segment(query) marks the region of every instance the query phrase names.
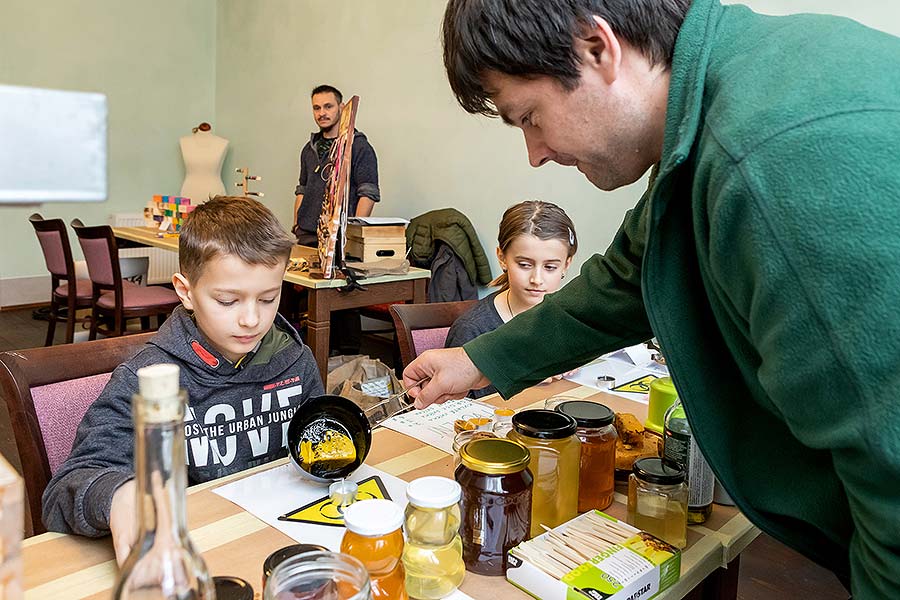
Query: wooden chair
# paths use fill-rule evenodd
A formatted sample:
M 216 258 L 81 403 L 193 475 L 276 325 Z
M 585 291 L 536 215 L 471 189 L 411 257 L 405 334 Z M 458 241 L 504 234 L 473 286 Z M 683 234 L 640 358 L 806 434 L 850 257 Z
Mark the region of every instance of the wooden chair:
M 443 347 L 450 327 L 457 318 L 476 304 L 476 300 L 421 304 L 392 304 L 389 309 L 396 329 L 402 363 L 404 368 L 417 356 L 426 350 Z
M 76 344 L 70 344 L 0 353 L 0 389 L 6 403 L 25 482 L 27 502 L 35 535 L 45 531 L 41 518 L 41 498 L 49 480 L 70 453 L 77 429 L 86 410 L 102 391 L 114 369 L 137 353 L 154 334 L 148 333 L 142 335 L 126 336 Z
M 108 225 L 86 226 L 78 219 L 74 219 L 71 224 L 77 235 L 83 251 L 92 283 L 92 321 L 89 339 L 95 340 L 98 332 L 105 336 L 125 335 L 126 320 L 140 317 L 143 331 L 150 331 L 150 316 L 157 316 L 157 328 L 180 302 L 174 290 L 161 286 L 140 286 L 122 279 L 117 246 L 112 228 Z M 101 330 L 100 325 L 101 318 L 108 318 L 113 324 Z
M 75 323 L 88 321 L 76 318 L 76 310 L 92 307 L 92 285 L 90 279 L 77 279 L 69 240 L 65 224 L 61 219 L 44 219 L 38 212 L 30 215 L 29 220 L 35 231 L 42 250 L 47 268 L 51 275 L 51 295 L 48 330 L 44 346 L 52 346 L 60 307 L 67 307 L 65 343 L 72 343 L 74 338 Z

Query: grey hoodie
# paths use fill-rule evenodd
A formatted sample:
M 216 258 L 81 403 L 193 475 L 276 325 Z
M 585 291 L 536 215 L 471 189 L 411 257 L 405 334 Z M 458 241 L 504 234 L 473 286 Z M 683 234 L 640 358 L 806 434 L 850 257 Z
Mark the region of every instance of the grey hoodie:
M 108 533 L 110 506 L 114 490 L 134 476 L 134 430 L 131 409 L 132 396 L 138 389 L 136 370 L 144 366 L 164 362 L 179 364 L 181 371 L 181 387 L 188 392 L 188 406 L 184 420 L 188 479 L 189 484 L 200 483 L 265 463 L 285 455 L 287 427 L 291 417 L 307 398 L 324 393 L 321 378 L 312 354 L 289 323 L 279 315 L 259 346 L 236 367 L 208 345 L 187 311 L 179 306 L 160 329 L 157 335 L 132 358 L 115 369 L 106 387 L 88 410 L 79 426 L 70 456 L 54 475 L 43 495 L 43 521 L 48 530 L 96 537 Z

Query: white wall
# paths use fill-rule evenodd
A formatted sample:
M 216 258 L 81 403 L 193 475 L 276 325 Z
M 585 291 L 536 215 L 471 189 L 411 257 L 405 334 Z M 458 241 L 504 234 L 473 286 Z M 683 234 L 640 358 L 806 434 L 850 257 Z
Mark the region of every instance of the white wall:
M 118 0 L 41 0 L 2 0 L 3 33 L 0 37 L 0 83 L 57 89 L 101 92 L 107 95 L 109 113 L 108 132 L 108 201 L 99 203 L 61 203 L 0 207 L 0 235 L 3 251 L 0 255 L 0 303 L 5 305 L 49 300 L 49 281 L 37 239 L 26 218 L 35 211 L 68 222 L 77 217 L 89 224 L 105 223 L 112 212 L 139 212 L 154 193 L 178 194 L 184 174 L 177 138 L 190 132 L 191 127 L 204 120 L 214 122 L 216 0 L 155 0 L 151 2 L 122 2 Z M 76 255 L 81 254 L 73 232 L 69 232 Z

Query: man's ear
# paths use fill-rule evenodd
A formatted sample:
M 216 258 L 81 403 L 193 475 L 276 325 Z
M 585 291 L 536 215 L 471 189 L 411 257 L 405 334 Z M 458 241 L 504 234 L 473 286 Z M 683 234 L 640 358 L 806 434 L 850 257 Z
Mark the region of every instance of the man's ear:
M 173 274 L 172 282 L 175 290 L 184 308 L 190 311 L 194 310 L 191 297 L 192 295 L 191 285 L 188 279 L 180 273 Z
M 622 60 L 622 50 L 619 40 L 606 20 L 595 15 L 589 25 L 580 28 L 580 34 L 575 36 L 574 45 L 575 51 L 580 57 L 583 70 L 597 73 L 608 85 L 613 83 L 619 76 Z

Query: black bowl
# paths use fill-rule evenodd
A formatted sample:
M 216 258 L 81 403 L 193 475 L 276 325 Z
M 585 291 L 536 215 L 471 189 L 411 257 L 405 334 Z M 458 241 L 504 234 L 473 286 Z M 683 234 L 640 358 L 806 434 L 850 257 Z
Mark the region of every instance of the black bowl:
M 324 395 L 311 398 L 301 405 L 293 416 L 288 427 L 287 440 L 289 452 L 293 464 L 303 476 L 319 483 L 329 483 L 347 477 L 363 464 L 371 446 L 372 432 L 367 416 L 354 402 L 338 395 Z M 352 441 L 356 450 L 356 459 L 351 463 L 337 468 L 312 472 L 303 466 L 299 456 L 300 443 L 311 433 L 324 428 L 330 428 L 347 435 Z

